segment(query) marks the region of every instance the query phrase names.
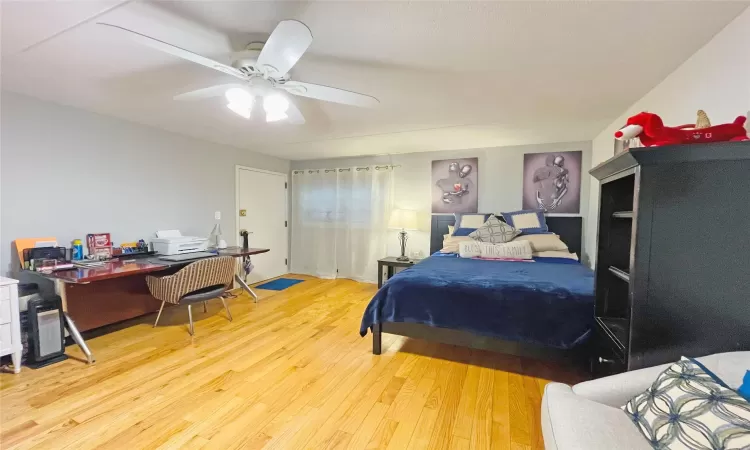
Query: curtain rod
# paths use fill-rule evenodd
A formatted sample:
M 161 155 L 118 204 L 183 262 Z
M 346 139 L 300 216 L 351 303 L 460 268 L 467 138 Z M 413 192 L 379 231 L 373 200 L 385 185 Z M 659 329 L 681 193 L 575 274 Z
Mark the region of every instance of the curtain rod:
M 372 167 L 376 170 L 384 170 L 384 169 L 401 167 L 401 165 L 378 165 L 374 166 L 355 167 L 347 168 L 317 169 L 307 169 L 293 170 L 292 173 L 296 175 L 296 174 L 313 173 L 320 173 L 322 170 L 324 173 L 337 172 L 335 171 L 341 172 L 350 171 L 353 169 L 360 171 L 364 170 L 369 171 L 371 167 Z

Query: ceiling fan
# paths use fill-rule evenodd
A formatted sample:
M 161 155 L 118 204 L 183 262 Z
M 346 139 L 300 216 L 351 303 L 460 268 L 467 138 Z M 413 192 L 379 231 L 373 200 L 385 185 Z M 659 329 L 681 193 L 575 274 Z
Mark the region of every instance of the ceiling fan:
M 252 43 L 243 51 L 237 54 L 230 65 L 221 63 L 159 40 L 119 26 L 100 22 L 99 24 L 124 33 L 138 43 L 172 55 L 219 71 L 237 78 L 240 82 L 217 85 L 184 93 L 174 97 L 175 100 L 195 100 L 224 96 L 227 101 L 227 108 L 245 118 L 250 119 L 256 97 L 261 99 L 267 122 L 286 120 L 292 123 L 300 124 L 306 121 L 295 105 L 289 101 L 285 93 L 331 102 L 361 107 L 376 107 L 380 100 L 367 95 L 331 87 L 291 80 L 289 72 L 312 43 L 312 35 L 309 29 L 304 23 L 294 20 L 284 20 L 279 23 L 265 43 Z

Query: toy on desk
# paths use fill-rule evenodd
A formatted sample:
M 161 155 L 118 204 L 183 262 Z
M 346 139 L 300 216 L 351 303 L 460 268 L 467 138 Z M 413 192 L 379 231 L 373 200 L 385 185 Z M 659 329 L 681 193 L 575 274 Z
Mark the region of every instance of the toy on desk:
M 615 138 L 619 140 L 628 140 L 638 137 L 645 147 L 680 144 L 701 143 L 733 141 L 744 141 L 748 140 L 747 132 L 743 125 L 746 121 L 746 117 L 739 116 L 731 123 L 711 126 L 705 111 L 699 110 L 697 124 L 693 124 L 674 127 L 666 127 L 659 116 L 653 113 L 643 112 L 629 118 L 625 127 L 615 132 Z
M 249 249 L 249 234 L 250 234 L 247 230 L 243 229 L 239 233 L 243 240 L 242 249 L 245 250 Z
M 93 256 L 97 259 L 107 259 L 112 257 L 112 243 L 110 233 L 98 233 L 96 234 L 88 234 L 87 239 L 88 255 Z
M 142 238 L 138 241 L 123 243 L 119 246 L 112 249 L 113 257 L 117 257 L 127 255 L 135 256 L 140 255 L 147 255 L 153 253 L 149 251 L 148 246 Z

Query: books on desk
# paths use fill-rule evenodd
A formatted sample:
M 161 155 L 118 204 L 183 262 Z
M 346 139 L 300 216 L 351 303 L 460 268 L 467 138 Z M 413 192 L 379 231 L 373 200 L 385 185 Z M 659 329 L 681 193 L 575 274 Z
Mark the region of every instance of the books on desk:
M 73 261 L 73 265 L 77 267 L 86 268 L 92 268 L 101 267 L 105 266 L 108 263 L 104 261 L 90 260 L 75 260 L 77 261 Z

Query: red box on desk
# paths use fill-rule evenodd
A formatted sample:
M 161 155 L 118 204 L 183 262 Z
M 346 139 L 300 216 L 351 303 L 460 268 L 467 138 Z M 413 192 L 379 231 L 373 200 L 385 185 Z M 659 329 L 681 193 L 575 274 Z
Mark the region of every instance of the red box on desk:
M 89 255 L 93 255 L 107 257 L 112 257 L 112 242 L 110 233 L 97 233 L 95 234 L 88 234 L 86 238 Z

